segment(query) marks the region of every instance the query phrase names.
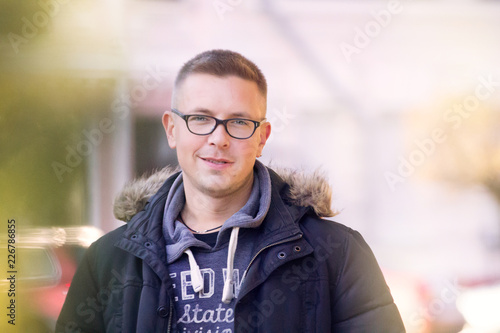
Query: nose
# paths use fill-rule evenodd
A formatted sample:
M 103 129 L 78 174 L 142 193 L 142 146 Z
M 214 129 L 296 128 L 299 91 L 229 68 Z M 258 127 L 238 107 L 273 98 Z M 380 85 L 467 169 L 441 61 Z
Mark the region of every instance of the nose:
M 230 137 L 225 128 L 223 124 L 218 124 L 217 126 L 212 133 L 208 135 L 208 143 L 211 144 L 221 147 L 229 147 Z

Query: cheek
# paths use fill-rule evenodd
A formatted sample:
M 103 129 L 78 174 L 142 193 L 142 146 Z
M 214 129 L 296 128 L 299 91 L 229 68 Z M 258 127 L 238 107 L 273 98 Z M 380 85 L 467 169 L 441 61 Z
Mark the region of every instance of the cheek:
M 181 147 L 185 150 L 190 151 L 198 149 L 199 147 L 203 145 L 203 137 L 194 135 L 188 132 L 183 131 L 179 133 L 178 133 L 176 137 L 177 147 Z
M 176 144 L 177 148 L 177 152 L 178 158 L 183 160 L 187 160 L 197 152 L 203 145 L 197 137 L 192 137 L 186 136 L 180 135 L 182 136 L 177 137 Z
M 245 156 L 246 159 L 251 159 L 255 158 L 258 150 L 258 142 L 256 141 L 251 141 L 253 142 L 249 142 L 242 146 L 237 148 L 241 155 Z

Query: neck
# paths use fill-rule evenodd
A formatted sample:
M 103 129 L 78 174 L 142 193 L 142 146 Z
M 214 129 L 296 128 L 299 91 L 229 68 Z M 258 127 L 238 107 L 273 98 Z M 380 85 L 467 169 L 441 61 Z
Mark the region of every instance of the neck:
M 181 214 L 184 222 L 190 228 L 196 230 L 205 230 L 215 228 L 222 225 L 228 219 L 242 208 L 247 202 L 251 194 L 254 178 L 252 174 L 244 185 L 237 191 L 226 196 L 216 197 L 207 193 L 196 190 L 189 184 L 185 182 L 184 187 L 186 202 Z

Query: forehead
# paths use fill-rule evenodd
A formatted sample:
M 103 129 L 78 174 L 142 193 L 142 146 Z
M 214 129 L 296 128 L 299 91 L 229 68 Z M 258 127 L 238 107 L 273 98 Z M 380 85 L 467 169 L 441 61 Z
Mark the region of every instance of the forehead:
M 260 92 L 256 83 L 252 81 L 243 79 L 232 75 L 220 77 L 207 74 L 200 74 L 196 73 L 188 76 L 176 90 L 176 100 L 177 106 L 183 113 L 192 113 L 201 110 L 220 117 L 226 117 L 236 114 L 245 115 L 251 118 L 255 118 L 262 117 L 265 112 L 265 99 Z

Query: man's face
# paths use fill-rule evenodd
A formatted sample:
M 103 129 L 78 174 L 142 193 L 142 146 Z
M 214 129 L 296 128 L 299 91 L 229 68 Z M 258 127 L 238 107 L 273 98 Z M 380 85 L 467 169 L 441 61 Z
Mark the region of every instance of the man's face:
M 266 122 L 258 127 L 252 137 L 241 140 L 230 137 L 223 125 L 219 125 L 212 134 L 202 136 L 193 134 L 189 131 L 184 120 L 171 112 L 165 112 L 163 122 L 167 135 L 169 146 L 177 149 L 178 160 L 184 174 L 185 186 L 214 197 L 223 197 L 234 195 L 250 188 L 253 180 L 253 169 L 256 157 L 260 156 L 266 141 L 270 134 L 270 124 Z M 265 117 L 265 100 L 259 91 L 256 83 L 233 76 L 219 77 L 206 74 L 190 74 L 177 90 L 175 94 L 175 108 L 184 114 L 200 114 L 212 116 L 222 120 L 230 118 L 243 118 L 260 121 Z

